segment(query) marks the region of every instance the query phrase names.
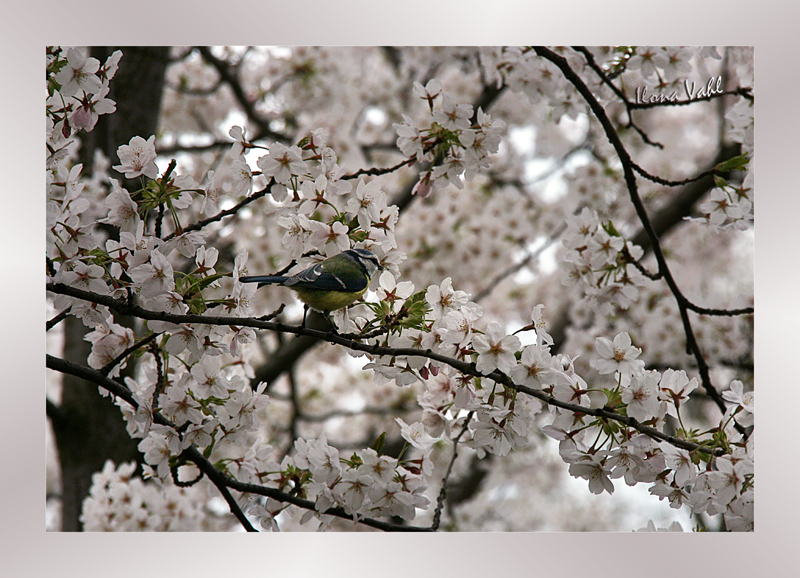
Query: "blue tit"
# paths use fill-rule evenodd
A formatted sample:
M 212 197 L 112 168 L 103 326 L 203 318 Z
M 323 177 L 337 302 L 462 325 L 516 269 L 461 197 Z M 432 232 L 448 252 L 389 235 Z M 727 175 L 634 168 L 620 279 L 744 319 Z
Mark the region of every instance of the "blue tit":
M 309 307 L 325 313 L 343 308 L 359 299 L 366 291 L 373 275 L 379 270 L 384 269 L 375 254 L 365 249 L 350 249 L 326 259 L 293 276 L 246 276 L 239 279 L 243 283 L 258 283 L 259 288 L 265 285 L 274 284 L 285 286 L 295 291 L 298 297 L 305 305 L 303 323 L 304 327 Z

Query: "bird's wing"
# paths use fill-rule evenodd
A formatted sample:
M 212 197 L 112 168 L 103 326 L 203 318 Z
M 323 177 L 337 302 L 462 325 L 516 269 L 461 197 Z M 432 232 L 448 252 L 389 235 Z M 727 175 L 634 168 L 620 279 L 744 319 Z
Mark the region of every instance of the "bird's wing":
M 334 275 L 324 270 L 321 263 L 319 263 L 287 279 L 282 285 L 292 287 L 316 289 L 330 291 L 337 291 L 356 292 L 366 288 L 368 282 L 366 277 L 350 280 L 346 282 Z

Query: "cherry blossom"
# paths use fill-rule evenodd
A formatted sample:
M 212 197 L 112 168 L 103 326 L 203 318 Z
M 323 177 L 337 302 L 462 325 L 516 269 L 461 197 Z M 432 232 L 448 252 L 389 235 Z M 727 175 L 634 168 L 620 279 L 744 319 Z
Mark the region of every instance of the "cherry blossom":
M 630 337 L 627 332 L 623 332 L 615 336 L 613 341 L 603 337 L 596 338 L 596 346 L 597 352 L 600 356 L 594 363 L 595 368 L 602 374 L 606 374 L 616 372 L 628 374 L 634 374 L 641 365 L 641 361 L 637 362 L 637 358 L 641 353 L 641 349 L 632 346 Z
M 155 136 L 149 137 L 146 141 L 141 137 L 135 136 L 130 140 L 129 144 L 120 146 L 118 150 L 118 155 L 122 164 L 112 167 L 119 172 L 124 173 L 126 178 L 131 179 L 141 175 L 151 178 L 155 178 L 158 173 L 158 169 L 155 163 L 156 154 L 155 145 Z
M 515 336 L 505 334 L 499 324 L 493 322 L 487 327 L 485 335 L 475 335 L 473 339 L 474 348 L 478 355 L 476 369 L 480 372 L 486 374 L 490 373 L 496 369 L 504 373 L 509 373 L 516 364 L 514 353 L 521 345 L 519 339 Z

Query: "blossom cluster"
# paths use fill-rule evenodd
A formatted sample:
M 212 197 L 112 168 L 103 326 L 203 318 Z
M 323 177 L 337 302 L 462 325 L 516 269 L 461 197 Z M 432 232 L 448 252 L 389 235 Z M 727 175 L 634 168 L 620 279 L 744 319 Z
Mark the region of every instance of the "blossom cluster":
M 633 346 L 628 333 L 620 333 L 612 340 L 597 338 L 597 357 L 594 364 L 599 374 L 614 374 L 617 387 L 603 389 L 600 401 L 591 402 L 591 396 L 587 396 L 587 407 L 624 408 L 625 415 L 662 430 L 667 416 L 671 416 L 679 425 L 678 432 L 682 438 L 699 443 L 700 447 L 690 452 L 665 440 L 658 441 L 648 436 L 625 429 L 610 433 L 599 420 L 562 413 L 543 431 L 560 442 L 559 450 L 564 461 L 570 464 L 570 474 L 589 480 L 589 490 L 595 493 L 614 492 L 612 479 L 623 478 L 627 484 L 651 483 L 650 492 L 662 499 L 667 498 L 672 508 L 688 507 L 692 513 L 723 514 L 728 527 L 733 530 L 751 530 L 753 526 L 753 436 L 745 437 L 734 425 L 745 427 L 753 425 L 753 392 L 745 393 L 741 382 L 734 380 L 723 396 L 731 405 L 718 426 L 701 433 L 685 425 L 681 411 L 698 385 L 697 378 L 689 378 L 683 370 L 648 371 L 640 358 L 641 350 Z M 724 455 L 713 457 L 714 448 L 726 448 Z
M 490 380 L 461 372 L 450 365 L 412 354 L 407 356 L 373 356 L 364 368 L 373 370 L 378 383 L 396 383 L 399 387 L 419 383 L 424 387 L 416 397 L 422 411 L 422 420 L 402 431 L 403 437 L 412 445 L 423 452 L 422 460 L 428 460 L 437 440 L 443 437 L 460 437 L 462 428 L 466 428 L 466 443 L 481 455 L 488 453 L 504 456 L 514 449 L 526 445 L 532 418 L 542 409 L 539 401 L 525 396 L 514 395 L 512 391 L 498 386 Z M 475 324 L 483 315 L 482 307 L 470 301 L 467 293 L 453 288 L 451 279 L 447 278 L 439 285 L 432 285 L 425 290 L 426 313 L 421 327 L 406 329 L 388 338 L 387 344 L 393 348 L 427 351 L 460 360 L 475 360 L 475 371 L 487 376 L 496 371 L 511 375 L 516 384 L 529 385 L 569 380 L 564 373 L 555 369 L 556 362 L 548 353 L 552 340 L 545 330 L 541 315 L 542 307 L 537 307 L 533 314 L 531 328 L 536 329 L 537 343 L 523 348 L 519 364 L 514 354 L 522 347 L 519 337 L 505 334 L 498 323 L 490 323 L 484 331 L 477 330 Z M 403 311 L 415 288 L 408 281 L 395 288 L 389 277 L 381 277 L 381 290 L 393 293 L 394 312 Z M 465 415 L 474 412 L 475 420 L 466 420 Z M 353 326 L 360 327 L 357 319 Z
M 460 103 L 450 94 L 445 92 L 439 79 L 433 79 L 424 86 L 417 82 L 414 87 L 415 96 L 429 103 L 430 117 L 422 126 L 417 126 L 412 119 L 404 114 L 404 122 L 393 124 L 398 136 L 396 145 L 406 156 L 419 162 L 430 162 L 432 166 L 421 176 L 412 193 L 424 197 L 430 196 L 435 189 L 446 187 L 449 183 L 459 189 L 464 189 L 463 179 L 470 182 L 480 170 L 491 167 L 489 155 L 497 152 L 505 124 L 491 117 L 479 108 L 473 125 L 473 105 Z M 434 103 L 440 101 L 439 108 L 434 109 Z
M 118 51 L 111 55 L 103 65 L 95 58 L 87 57 L 78 49 L 49 48 L 47 54 L 48 96 L 46 103 L 47 244 L 47 255 L 51 258 L 72 258 L 81 251 L 91 251 L 96 245 L 93 229 L 96 209 L 87 197 L 87 183 L 81 177 L 82 165 L 74 164 L 71 159 L 77 145 L 77 133 L 82 130 L 87 132 L 92 131 L 100 114 L 110 114 L 116 110 L 116 104 L 107 97 L 110 81 L 116 72 L 122 53 Z M 96 269 L 83 269 L 75 273 L 85 285 L 92 285 L 98 274 Z
M 83 130 L 88 132 L 93 129 L 100 115 L 113 113 L 116 109 L 116 103 L 107 97 L 111 80 L 116 72 L 122 51 L 115 51 L 103 65 L 95 58 L 85 56 L 80 49 L 72 48 L 66 50 L 59 48 L 52 48 L 47 50 L 48 98 L 46 104 L 46 124 L 48 184 L 63 176 L 61 161 L 69 154 L 77 132 Z
M 84 530 L 89 532 L 110 531 L 206 531 L 225 530 L 231 527 L 231 516 L 209 516 L 205 504 L 208 497 L 201 486 L 183 488 L 170 484 L 158 485 L 146 482 L 140 477 L 135 476 L 136 464 L 126 463 L 116 466 L 109 460 L 101 471 L 93 474 L 90 495 L 84 502 L 81 520 L 84 524 Z
M 427 486 L 421 476 L 403 467 L 396 458 L 380 454 L 371 447 L 354 452 L 349 458 L 340 457 L 338 450 L 329 445 L 324 436 L 316 440 L 299 440 L 295 442 L 296 452 L 293 461 L 295 466 L 308 471 L 312 480 L 307 489 L 309 496 L 314 498 L 317 511 L 323 513 L 333 506 L 340 506 L 353 517 L 397 516 L 406 520 L 414 520 L 417 509 L 426 509 L 429 502 L 423 491 Z
M 640 288 L 649 286 L 650 282 L 634 264 L 643 256 L 643 250 L 618 234 L 611 223 L 601 223 L 596 212 L 585 207 L 580 214 L 567 217 L 567 231 L 561 241 L 566 249 L 563 255 L 564 264 L 562 281 L 564 285 L 581 287 L 584 296 L 600 314 L 611 314 L 617 309 L 627 309 L 631 303 L 638 300 Z
M 523 94 L 532 101 L 544 100 L 548 117 L 558 122 L 564 117 L 575 120 L 585 110 L 585 106 L 563 76 L 557 73 L 555 67 L 549 62 L 537 57 L 534 50 L 527 47 L 504 47 L 495 57 L 495 65 L 498 81 Z M 585 64 L 574 52 L 569 51 L 561 54 L 567 57 L 572 67 L 577 71 L 583 71 Z

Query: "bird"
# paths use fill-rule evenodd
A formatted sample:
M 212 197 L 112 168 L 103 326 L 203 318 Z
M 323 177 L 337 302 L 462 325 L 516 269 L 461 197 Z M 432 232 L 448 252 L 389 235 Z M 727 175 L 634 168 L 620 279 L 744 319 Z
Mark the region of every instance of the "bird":
M 309 308 L 319 311 L 325 314 L 346 307 L 360 298 L 366 291 L 374 274 L 384 268 L 375 254 L 369 250 L 357 248 L 346 250 L 322 261 L 294 275 L 289 276 L 273 275 L 260 275 L 240 277 L 239 281 L 243 283 L 258 283 L 258 288 L 267 285 L 278 285 L 285 286 L 293 290 L 304 304 L 304 313 L 302 327 L 304 327 Z

